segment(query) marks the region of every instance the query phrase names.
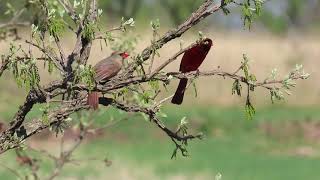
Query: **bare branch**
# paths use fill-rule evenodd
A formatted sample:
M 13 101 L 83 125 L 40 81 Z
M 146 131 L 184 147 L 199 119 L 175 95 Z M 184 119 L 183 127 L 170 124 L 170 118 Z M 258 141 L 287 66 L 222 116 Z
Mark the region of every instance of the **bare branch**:
M 149 75 L 149 78 L 152 78 L 163 69 L 169 64 L 175 61 L 179 56 L 195 46 L 201 42 L 197 42 L 195 43 L 194 43 L 188 46 L 188 47 L 181 50 L 175 54 L 169 59 L 166 61 L 161 65 L 153 72 Z
M 89 12 L 88 17 L 88 21 L 93 22 L 95 22 L 97 20 L 98 14 L 98 7 L 97 0 L 91 0 Z
M 60 55 L 61 59 L 60 60 L 60 64 L 63 68 L 64 69 L 65 69 L 64 65 L 64 61 L 65 63 L 67 58 L 66 56 L 62 46 L 61 47 L 61 43 L 60 40 L 58 36 L 54 36 L 55 42 L 58 48 Z
M 66 151 L 62 151 L 60 154 L 60 157 L 55 160 L 55 168 L 51 175 L 46 179 L 51 180 L 53 179 L 59 175 L 62 169 L 66 163 L 70 162 L 71 158 L 70 160 L 72 154 L 82 142 L 85 134 L 86 134 L 86 131 L 82 124 L 80 124 L 80 132 L 78 136 L 78 138 L 75 143 L 70 149 Z
M 102 33 L 99 33 L 95 34 L 95 36 L 94 40 L 101 39 L 106 39 L 105 35 L 108 33 L 115 31 L 123 31 L 123 28 L 120 24 L 120 26 L 112 28 Z
M 49 158 L 53 160 L 57 160 L 57 157 L 54 156 L 47 151 L 43 149 L 41 149 L 39 150 L 32 147 L 28 145 L 26 145 L 28 149 L 32 150 L 32 151 L 40 153 Z
M 141 77 L 137 76 L 125 79 L 122 79 L 121 76 L 117 78 L 116 78 L 112 81 L 107 82 L 105 85 L 97 85 L 97 87 L 93 90 L 100 92 L 105 93 L 125 87 L 132 85 L 143 83 L 155 80 L 159 80 L 163 82 L 169 82 L 172 78 L 173 77 L 178 79 L 187 78 L 192 78 L 206 76 L 219 76 L 224 78 L 227 77 L 231 79 L 238 80 L 241 82 L 248 84 L 251 84 L 244 76 L 241 76 L 236 74 L 223 71 L 219 69 L 218 70 L 204 71 L 206 72 L 195 71 L 187 73 L 177 72 L 169 72 L 165 74 L 158 74 L 153 76 L 155 77 L 151 78 L 150 78 Z M 274 84 L 280 84 L 286 79 L 279 79 L 281 80 L 265 81 L 257 82 L 254 84 L 252 84 L 255 87 L 261 87 L 271 90 L 269 89 L 273 89 L 267 85 Z M 78 84 L 73 87 L 75 91 L 76 90 L 84 91 L 89 91 L 89 89 L 84 85 Z M 301 75 L 302 76 L 297 76 L 292 79 L 294 80 L 303 79 L 305 78 Z M 147 75 L 147 77 L 150 77 L 150 75 Z
M 8 64 L 10 63 L 9 60 L 9 58 L 7 58 L 3 60 L 1 65 L 0 68 L 0 77 L 1 77 L 4 71 L 8 68 Z
M 74 23 L 78 24 L 77 23 L 79 19 L 78 15 L 77 15 L 75 10 L 73 8 L 69 1 L 70 0 L 58 0 L 59 2 L 63 7 L 74 22 Z

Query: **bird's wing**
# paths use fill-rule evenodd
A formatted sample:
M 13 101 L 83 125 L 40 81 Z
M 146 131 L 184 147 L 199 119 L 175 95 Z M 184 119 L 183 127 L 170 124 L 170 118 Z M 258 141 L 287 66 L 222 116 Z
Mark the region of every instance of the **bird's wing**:
M 103 82 L 113 77 L 119 72 L 121 68 L 117 63 L 113 63 L 109 61 L 107 64 L 106 62 L 102 64 L 96 64 L 99 66 L 95 66 L 95 73 L 96 71 L 95 78 L 96 82 Z
M 198 44 L 184 53 L 184 54 L 181 61 L 180 68 L 179 70 L 182 72 L 188 72 L 197 70 L 202 63 L 209 51 L 211 47 L 211 43 L 210 45 Z

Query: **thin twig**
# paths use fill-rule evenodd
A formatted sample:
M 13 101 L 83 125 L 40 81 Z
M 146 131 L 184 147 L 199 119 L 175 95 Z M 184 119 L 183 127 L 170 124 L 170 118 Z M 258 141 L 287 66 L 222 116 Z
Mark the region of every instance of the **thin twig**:
M 200 43 L 197 42 L 195 43 L 194 43 L 190 45 L 186 48 L 182 49 L 178 52 L 175 54 L 161 65 L 149 75 L 149 78 L 152 78 L 163 69 L 169 64 L 175 61 L 179 56 Z
M 1 166 L 6 169 L 9 170 L 9 171 L 20 179 L 23 180 L 24 179 L 15 169 L 8 167 L 5 165 L 1 163 L 0 162 L 0 166 Z
M 77 24 L 77 23 L 79 19 L 78 15 L 77 15 L 75 10 L 73 8 L 69 1 L 70 0 L 58 0 L 58 1 L 63 7 L 74 22 Z
M 210 0 L 206 0 L 196 11 L 192 13 L 190 17 L 188 18 L 174 30 L 171 30 L 166 33 L 155 42 L 151 45 L 143 50 L 141 54 L 142 61 L 145 61 L 149 59 L 152 54 L 153 51 L 161 48 L 165 44 L 174 39 L 179 37 L 184 33 L 203 19 L 212 14 L 218 11 L 222 8 L 219 3 L 219 5 L 213 5 L 214 1 Z M 138 66 L 140 66 L 140 64 L 131 64 L 128 71 L 133 73 Z
M 41 51 L 43 53 L 49 58 L 50 58 L 57 68 L 62 72 L 64 72 L 64 66 L 61 60 L 51 51 L 47 49 L 43 48 L 36 44 L 30 41 L 26 40 L 25 42 L 28 44 L 29 44 L 35 47 Z

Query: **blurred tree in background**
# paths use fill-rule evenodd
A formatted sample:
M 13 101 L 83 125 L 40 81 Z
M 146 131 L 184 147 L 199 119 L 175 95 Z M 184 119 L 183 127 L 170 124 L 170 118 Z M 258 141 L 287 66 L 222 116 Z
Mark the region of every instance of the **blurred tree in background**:
M 161 0 L 160 2 L 161 4 L 166 10 L 169 15 L 170 18 L 175 25 L 176 25 L 183 21 L 183 19 L 191 13 L 195 8 L 199 6 L 201 2 L 200 1 L 190 0 L 178 1 L 180 0 Z
M 101 7 L 105 12 L 105 14 L 109 17 L 117 18 L 120 16 L 122 16 L 126 18 L 132 17 L 136 17 L 138 12 L 143 10 L 142 9 L 141 6 L 142 6 L 144 2 L 143 1 L 145 0 L 120 0 L 116 1 L 110 0 L 103 0 L 105 1 L 101 1 Z
M 263 14 L 260 18 L 262 23 L 266 28 L 272 32 L 279 34 L 280 33 L 286 33 L 291 26 L 293 29 L 305 29 L 315 27 L 319 25 L 320 19 L 320 0 L 289 0 L 279 3 L 276 1 L 271 0 L 264 10 Z
M 201 1 L 191 0 L 119 0 L 115 1 L 111 0 L 102 0 L 100 3 L 106 17 L 108 17 L 108 22 L 116 22 L 121 17 L 127 18 L 132 17 L 136 19 L 138 23 L 143 22 L 148 18 L 153 17 L 155 11 L 160 11 L 164 13 L 161 17 L 157 17 L 162 22 L 167 22 L 167 25 L 171 24 L 176 25 L 180 23 L 201 4 Z M 320 0 L 285 0 L 281 1 L 269 0 L 268 4 L 262 12 L 260 19 L 260 26 L 271 32 L 278 34 L 283 34 L 287 32 L 291 26 L 294 30 L 314 28 L 319 26 L 320 18 Z M 226 22 L 223 15 L 213 17 L 211 18 L 216 18 L 215 27 L 229 28 L 238 27 L 237 24 L 241 23 L 241 19 L 239 17 L 240 12 L 235 11 L 232 16 L 237 20 Z M 7 10 L 6 4 L 11 0 L 2 0 L 0 3 L 0 10 L 3 12 Z M 24 3 L 14 4 L 19 9 Z M 28 13 L 40 12 L 35 10 Z M 0 15 L 2 19 L 7 17 Z M 22 18 L 29 17 L 30 16 L 25 16 Z M 236 22 L 236 25 L 231 24 Z

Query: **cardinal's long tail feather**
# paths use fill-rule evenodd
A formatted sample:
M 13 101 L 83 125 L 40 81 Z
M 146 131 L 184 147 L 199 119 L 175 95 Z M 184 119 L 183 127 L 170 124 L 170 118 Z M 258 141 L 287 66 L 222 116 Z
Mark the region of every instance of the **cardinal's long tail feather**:
M 99 96 L 98 92 L 90 92 L 88 95 L 87 102 L 89 106 L 95 110 L 98 109 L 99 100 Z
M 184 78 L 180 80 L 179 84 L 174 96 L 173 97 L 171 101 L 174 104 L 180 105 L 183 101 L 184 95 L 188 80 L 187 78 Z

